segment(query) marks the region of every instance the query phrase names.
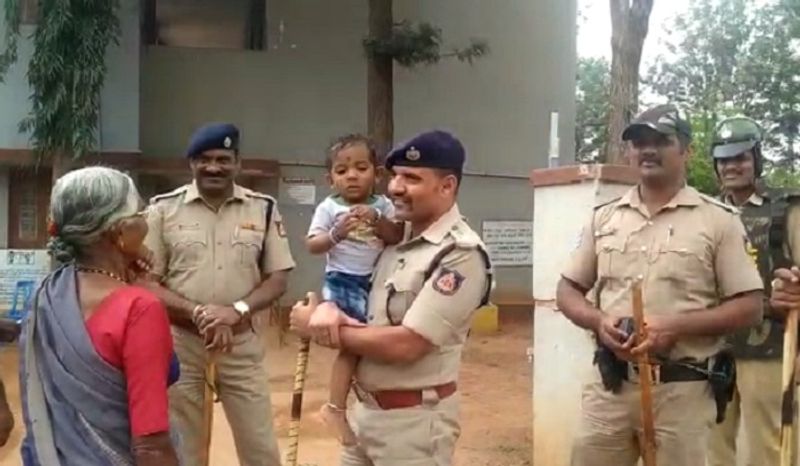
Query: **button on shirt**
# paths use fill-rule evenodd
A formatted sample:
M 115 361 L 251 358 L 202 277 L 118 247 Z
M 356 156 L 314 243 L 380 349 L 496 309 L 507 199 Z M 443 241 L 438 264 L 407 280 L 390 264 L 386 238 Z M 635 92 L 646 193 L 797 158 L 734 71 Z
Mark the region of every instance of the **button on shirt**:
M 420 235 L 412 239 L 407 231 L 405 241 L 398 245 L 387 247 L 377 263 L 368 304 L 369 326 L 404 325 L 436 346 L 431 352 L 412 364 L 389 364 L 367 358 L 360 359 L 357 372 L 357 380 L 368 390 L 425 388 L 457 380 L 463 346 L 474 313 L 479 307 L 489 284 L 489 272 L 480 251 L 483 247 L 480 238 L 461 217 L 458 208 L 454 207 Z M 444 256 L 440 264 L 425 281 L 425 273 L 437 253 L 455 243 L 457 247 Z
M 620 199 L 597 209 L 591 221 L 584 227 L 580 241 L 562 275 L 587 289 L 597 286 L 598 307 L 608 315 L 632 317 L 631 280 L 641 278 L 642 282 L 645 315 L 672 314 L 704 309 L 719 305 L 722 300 L 744 292 L 764 289 L 756 265 L 747 252 L 746 234 L 742 223 L 735 211 L 689 187 L 683 187 L 673 199 L 653 215 L 649 214 L 639 195 L 638 188 L 633 188 Z M 679 340 L 669 355 L 670 359 L 687 358 L 701 360 L 711 356 L 720 350 L 723 344 L 723 336 L 708 337 L 685 337 Z
M 270 224 L 266 225 L 267 210 L 271 198 L 235 184 L 233 194 L 217 211 L 204 201 L 193 183 L 166 194 L 154 197 L 148 210 L 149 231 L 145 243 L 154 253 L 153 273 L 161 277 L 164 286 L 192 301 L 213 304 L 228 305 L 247 296 L 264 279 L 265 275 L 276 271 L 292 269 L 295 265 L 289 247 L 284 226 L 276 204 L 273 200 Z

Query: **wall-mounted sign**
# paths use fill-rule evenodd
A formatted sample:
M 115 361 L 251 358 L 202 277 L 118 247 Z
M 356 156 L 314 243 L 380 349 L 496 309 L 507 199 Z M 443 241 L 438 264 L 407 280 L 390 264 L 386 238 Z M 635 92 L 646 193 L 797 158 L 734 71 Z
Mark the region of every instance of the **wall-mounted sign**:
M 50 272 L 50 258 L 46 250 L 34 250 L 4 249 L 0 252 L 0 312 L 4 312 L 12 308 L 15 293 L 18 283 L 32 281 L 34 289 L 37 288 L 42 279 Z M 23 304 L 21 295 L 18 304 L 20 308 Z
M 482 237 L 493 265 L 498 266 L 532 266 L 532 249 L 533 227 L 531 220 L 487 220 L 482 223 Z

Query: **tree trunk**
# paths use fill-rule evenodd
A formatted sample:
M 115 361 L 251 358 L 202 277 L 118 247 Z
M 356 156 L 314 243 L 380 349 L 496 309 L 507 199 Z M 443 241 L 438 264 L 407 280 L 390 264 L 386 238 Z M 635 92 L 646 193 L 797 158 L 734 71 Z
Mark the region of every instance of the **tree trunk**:
M 381 155 L 385 155 L 393 144 L 393 62 L 391 56 L 373 56 L 368 59 L 367 89 L 368 88 L 367 102 L 368 134 L 375 142 Z M 369 33 L 370 37 L 387 39 L 391 36 L 393 23 L 392 0 L 369 0 Z
M 605 152 L 605 161 L 611 163 L 626 163 L 621 136 L 623 130 L 638 110 L 638 95 L 639 69 L 644 42 L 647 35 L 649 18 L 653 5 L 653 0 L 610 0 L 610 7 L 612 23 L 612 54 L 610 104 L 608 119 L 608 130 Z

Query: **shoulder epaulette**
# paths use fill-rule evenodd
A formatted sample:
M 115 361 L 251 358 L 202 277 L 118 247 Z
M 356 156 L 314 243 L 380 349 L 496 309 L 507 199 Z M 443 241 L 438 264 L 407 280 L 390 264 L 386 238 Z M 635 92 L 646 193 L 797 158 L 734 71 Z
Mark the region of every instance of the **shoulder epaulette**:
M 172 191 L 154 196 L 150 200 L 150 204 L 154 204 L 162 200 L 170 198 L 176 197 L 185 193 L 188 188 L 188 185 L 184 185 Z
M 622 197 L 621 195 L 610 200 L 598 204 L 593 207 L 594 210 L 598 210 L 603 207 L 613 204 L 619 201 Z
M 274 198 L 274 197 L 271 196 L 264 193 L 259 192 L 248 189 L 246 189 L 245 194 L 246 196 L 256 198 L 262 199 L 273 202 L 276 202 Z
M 464 222 L 460 222 L 452 227 L 449 233 L 453 236 L 457 248 L 473 248 L 477 246 L 483 247 L 483 242 L 479 235 Z
M 740 210 L 736 207 L 725 203 L 711 196 L 698 192 L 701 199 L 710 204 L 715 205 L 731 213 L 735 214 L 739 214 Z

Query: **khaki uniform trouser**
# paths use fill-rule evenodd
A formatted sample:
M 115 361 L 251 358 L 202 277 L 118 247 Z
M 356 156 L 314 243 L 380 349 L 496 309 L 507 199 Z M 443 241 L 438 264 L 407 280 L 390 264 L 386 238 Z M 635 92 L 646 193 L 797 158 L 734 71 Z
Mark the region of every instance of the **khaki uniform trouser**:
M 734 398 L 727 408 L 725 421 L 714 428 L 709 443 L 708 466 L 724 466 L 742 464 L 746 466 L 779 465 L 780 461 L 780 428 L 782 372 L 782 360 L 737 360 L 737 380 Z M 736 441 L 740 426 L 743 430 L 743 438 L 745 445 L 737 446 Z M 744 463 L 737 462 L 737 450 L 739 456 L 746 455 Z
M 598 380 L 584 386 L 582 397 L 582 416 L 572 451 L 571 466 L 635 466 L 640 456 L 640 451 L 637 436 L 641 434 L 640 390 L 637 383 L 624 382 L 619 395 L 606 390 Z M 705 381 L 659 383 L 653 386 L 653 409 L 657 448 L 656 453 L 658 466 L 705 466 L 707 437 L 717 414 L 709 383 Z
M 264 357 L 264 347 L 259 336 L 250 330 L 235 336 L 233 352 L 226 354 L 218 354 L 215 359 L 217 375 L 216 388 L 231 428 L 240 466 L 280 466 L 280 456 L 276 439 L 274 434 L 267 374 L 262 362 Z M 206 387 L 205 372 L 208 355 L 200 337 L 173 325 L 172 330 L 176 351 L 181 367 L 180 380 L 170 388 L 169 395 L 171 419 L 177 424 L 182 440 L 180 448 L 186 466 L 202 466 L 205 430 L 203 425 L 204 393 Z
M 458 421 L 459 397 L 458 392 L 440 401 L 432 390 L 425 390 L 423 394 L 423 405 L 410 408 L 383 410 L 366 400 L 356 403 L 349 417 L 351 426 L 358 440 L 358 446 L 343 448 L 340 466 L 451 466 L 456 442 L 461 433 Z

